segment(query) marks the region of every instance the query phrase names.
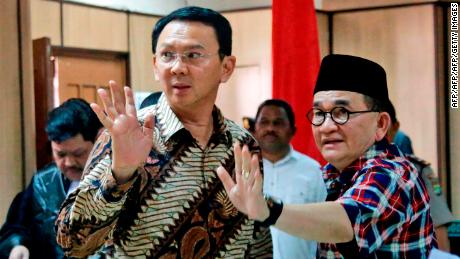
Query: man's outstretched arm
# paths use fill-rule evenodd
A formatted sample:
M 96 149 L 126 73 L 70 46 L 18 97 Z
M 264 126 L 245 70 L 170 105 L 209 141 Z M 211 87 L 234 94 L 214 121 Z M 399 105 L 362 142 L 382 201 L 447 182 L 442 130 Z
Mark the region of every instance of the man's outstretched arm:
M 308 240 L 315 240 L 320 242 L 337 243 L 351 241 L 354 235 L 351 223 L 344 208 L 340 203 L 334 202 L 322 202 L 314 204 L 284 205 L 283 209 L 274 226 L 281 230 Z M 241 150 L 238 144 L 234 146 L 235 158 L 236 181 L 235 183 L 226 170 L 222 167 L 218 168 L 217 172 L 232 202 L 237 209 L 246 214 L 250 218 L 262 222 L 268 218 L 269 214 L 269 210 L 265 199 L 262 192 L 263 180 L 259 168 L 258 157 L 255 155 L 251 156 L 246 146 Z

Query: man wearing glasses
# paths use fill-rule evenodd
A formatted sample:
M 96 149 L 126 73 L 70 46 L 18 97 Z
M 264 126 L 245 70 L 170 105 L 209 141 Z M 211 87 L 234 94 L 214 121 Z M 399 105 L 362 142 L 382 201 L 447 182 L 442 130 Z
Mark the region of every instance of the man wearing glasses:
M 319 258 L 427 258 L 432 248 L 437 245 L 433 232 L 433 225 L 428 204 L 429 198 L 425 187 L 415 168 L 394 145 L 389 144 L 385 137 L 390 124 L 390 118 L 385 109 L 389 102 L 385 70 L 374 62 L 357 57 L 342 55 L 329 55 L 323 59 L 314 92 L 313 108 L 307 116 L 312 125 L 315 141 L 323 156 L 329 163 L 322 169 L 328 192 L 327 202 L 323 203 L 294 205 L 283 204 L 270 198 L 264 199 L 262 192 L 262 179 L 256 158 L 246 149 L 235 148 L 235 155 L 242 158 L 240 163 L 235 166 L 237 176 L 235 184 L 222 166 L 217 172 L 234 205 L 241 211 L 264 225 L 273 225 L 281 230 L 309 240 L 320 241 Z
M 233 72 L 236 60 L 231 51 L 231 28 L 229 22 L 220 14 L 210 9 L 187 7 L 175 11 L 157 22 L 152 35 L 153 63 L 155 76 L 162 86 L 163 93 L 156 104 L 143 108 L 137 116 L 131 89 L 118 87 L 114 82 L 110 82 L 111 98 L 105 90 L 98 90 L 104 107 L 92 104 L 93 109 L 107 130 L 96 144 L 79 187 L 64 203 L 57 221 L 58 233 L 57 239 L 68 257 L 85 257 L 106 243 L 104 252 L 116 258 L 255 258 L 272 256 L 271 241 L 268 228 L 261 228 L 233 206 L 216 174 L 216 168 L 223 165 L 229 172 L 234 170 L 234 157 L 232 146 L 234 142 L 244 143 L 253 151 L 258 152 L 259 148 L 249 133 L 234 123 L 224 118 L 219 109 L 214 105 L 220 83 L 226 82 Z

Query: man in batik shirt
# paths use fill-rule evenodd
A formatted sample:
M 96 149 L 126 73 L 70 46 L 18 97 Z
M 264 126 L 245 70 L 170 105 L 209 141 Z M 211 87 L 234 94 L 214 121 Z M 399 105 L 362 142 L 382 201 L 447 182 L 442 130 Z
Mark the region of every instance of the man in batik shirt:
M 178 10 L 159 20 L 154 29 L 152 36 L 154 72 L 164 91 L 157 104 L 142 109 L 137 117 L 132 92 L 127 86 L 123 90 L 110 81 L 111 97 L 105 90 L 98 90 L 104 107 L 92 103 L 92 107 L 107 130 L 97 142 L 85 170 L 80 186 L 64 203 L 57 222 L 58 232 L 57 238 L 68 257 L 85 257 L 105 245 L 104 251 L 117 258 L 128 257 L 151 258 L 255 258 L 271 256 L 271 241 L 268 229 L 261 228 L 233 207 L 216 175 L 215 169 L 220 165 L 233 172 L 235 161 L 232 146 L 241 143 L 247 144 L 252 152 L 259 152 L 259 148 L 249 133 L 224 117 L 214 104 L 220 83 L 228 81 L 235 67 L 235 57 L 231 55 L 231 29 L 227 20 L 221 15 L 211 10 L 197 7 L 187 7 Z
M 251 156 L 247 149 L 235 148 L 235 156 L 242 155 L 243 161 L 235 167 L 236 172 L 250 172 L 248 177 L 236 177 L 236 184 L 222 166 L 217 172 L 223 182 L 231 200 L 239 210 L 266 225 L 273 225 L 281 230 L 304 238 L 304 239 L 320 241 L 319 258 L 427 258 L 432 248 L 436 246 L 429 206 L 429 196 L 421 178 L 413 164 L 393 145 L 389 144 L 385 137 L 390 124 L 390 116 L 385 110 L 389 102 L 385 70 L 376 63 L 362 58 L 344 55 L 329 55 L 323 59 L 314 92 L 313 108 L 308 112 L 307 116 L 312 125 L 315 141 L 323 156 L 329 163 L 324 167 L 323 171 L 328 193 L 327 201 L 323 203 L 294 205 L 280 203 L 271 199 L 265 200 L 261 192 L 262 178 L 257 162 L 249 163 Z

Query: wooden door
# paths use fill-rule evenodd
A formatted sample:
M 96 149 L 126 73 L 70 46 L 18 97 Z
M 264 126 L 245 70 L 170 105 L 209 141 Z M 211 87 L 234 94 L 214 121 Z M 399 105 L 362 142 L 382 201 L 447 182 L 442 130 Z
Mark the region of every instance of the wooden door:
M 93 102 L 101 104 L 100 99 L 97 95 L 97 88 L 104 88 L 108 90 L 108 80 L 114 80 L 121 85 L 126 85 L 126 64 L 125 60 L 119 59 L 110 60 L 98 59 L 93 59 L 84 57 L 58 56 L 55 59 L 55 83 L 54 87 L 57 94 L 55 96 L 55 103 L 60 104 L 71 98 L 75 98 L 75 97 L 84 99 L 90 103 Z
M 33 41 L 34 51 L 34 72 L 36 133 L 37 161 L 37 168 L 40 168 L 52 161 L 50 145 L 45 130 L 48 112 L 70 98 L 81 98 L 91 102 L 101 103 L 96 93 L 98 88 L 108 88 L 108 80 L 115 80 L 121 85 L 129 84 L 128 54 L 121 52 L 104 51 L 51 46 L 49 38 L 42 38 Z

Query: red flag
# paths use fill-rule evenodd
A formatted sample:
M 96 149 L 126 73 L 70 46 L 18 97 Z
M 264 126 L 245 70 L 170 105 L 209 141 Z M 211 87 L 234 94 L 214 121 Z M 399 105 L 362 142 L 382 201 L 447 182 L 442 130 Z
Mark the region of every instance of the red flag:
M 320 64 L 320 56 L 316 17 L 313 0 L 273 0 L 272 7 L 272 37 L 273 77 L 273 98 L 283 99 L 291 105 L 294 111 L 296 119 L 297 132 L 292 141 L 292 144 L 296 150 L 308 155 L 323 164 L 325 162 L 315 144 L 310 124 L 306 118 L 306 113 L 312 107 L 313 91 Z

